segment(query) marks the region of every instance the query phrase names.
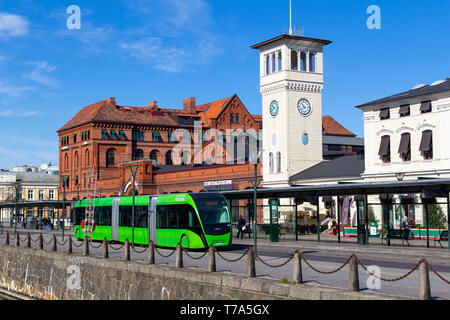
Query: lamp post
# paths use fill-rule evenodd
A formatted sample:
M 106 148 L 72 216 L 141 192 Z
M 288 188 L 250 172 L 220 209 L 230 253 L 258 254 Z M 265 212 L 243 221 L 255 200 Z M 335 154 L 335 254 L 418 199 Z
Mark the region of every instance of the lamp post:
M 254 167 L 254 180 L 249 182 L 253 183 L 252 184 L 254 189 L 254 204 L 253 225 L 254 247 L 254 248 L 255 253 L 257 250 L 257 231 L 256 227 L 257 215 L 257 190 L 259 185 L 262 181 L 263 180 L 258 180 L 257 167 L 258 169 L 259 160 L 263 152 L 262 148 L 261 150 L 260 149 L 257 153 L 255 152 L 251 158 L 251 163 L 253 163 Z
M 66 215 L 66 208 L 65 204 L 66 198 L 65 190 L 66 184 L 69 178 L 69 176 L 67 175 L 62 175 L 61 177 L 60 184 L 62 181 L 63 187 L 63 206 L 62 219 L 62 223 L 60 219 L 60 226 L 62 230 L 62 241 L 64 241 L 64 219 Z M 60 217 L 59 214 L 58 217 Z
M 19 196 L 20 188 L 20 183 L 22 180 L 18 178 L 14 184 L 15 194 L 15 198 L 14 215 L 14 223 L 15 221 L 14 228 L 14 232 L 16 235 L 17 229 L 17 221 L 18 217 L 17 212 L 17 205 Z
M 132 246 L 134 249 L 134 235 L 135 217 L 135 192 L 136 194 L 135 183 L 136 175 L 139 168 L 139 165 L 130 165 L 130 169 L 132 177 L 132 198 L 133 196 L 132 205 Z

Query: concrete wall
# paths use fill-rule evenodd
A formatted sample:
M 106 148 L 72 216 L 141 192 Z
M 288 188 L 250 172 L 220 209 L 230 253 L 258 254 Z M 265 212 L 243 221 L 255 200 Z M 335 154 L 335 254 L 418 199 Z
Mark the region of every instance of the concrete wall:
M 302 300 L 363 299 L 389 299 L 394 297 L 351 292 L 346 290 L 306 285 L 288 285 L 276 280 L 254 279 L 245 276 L 208 272 L 190 269 L 177 269 L 172 267 L 152 265 L 147 265 L 143 263 L 121 261 L 114 259 L 104 259 L 44 251 L 0 245 L 0 287 L 39 299 L 98 300 L 211 300 L 261 300 L 298 299 Z

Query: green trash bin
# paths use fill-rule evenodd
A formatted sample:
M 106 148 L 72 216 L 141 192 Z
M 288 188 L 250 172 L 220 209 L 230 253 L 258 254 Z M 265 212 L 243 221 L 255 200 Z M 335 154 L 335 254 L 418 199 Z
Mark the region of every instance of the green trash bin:
M 276 199 L 272 199 L 269 201 L 270 211 L 270 226 L 271 224 L 270 231 L 270 236 L 271 242 L 279 242 L 279 232 L 280 228 L 278 222 L 278 216 L 279 212 L 278 211 L 278 200 Z

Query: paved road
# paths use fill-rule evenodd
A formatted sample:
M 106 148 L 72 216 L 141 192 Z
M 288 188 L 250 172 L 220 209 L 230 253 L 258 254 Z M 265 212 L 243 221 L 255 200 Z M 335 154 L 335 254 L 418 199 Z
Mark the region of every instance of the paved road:
M 386 249 L 370 250 L 362 247 L 357 254 L 360 259 L 366 266 L 375 265 L 380 268 L 382 277 L 390 279 L 400 277 L 413 268 L 422 257 L 416 251 L 408 249 L 400 250 Z M 307 260 L 316 268 L 322 271 L 332 271 L 342 265 L 352 253 L 353 248 L 344 248 L 336 249 L 326 246 L 305 245 L 300 248 Z M 323 285 L 344 288 L 348 288 L 348 266 L 331 275 L 325 275 L 315 272 L 303 262 L 303 279 L 309 285 Z M 414 271 L 408 278 L 395 282 L 381 282 L 381 288 L 373 291 L 399 296 L 418 297 L 418 271 Z M 286 261 L 296 249 L 289 245 L 277 245 L 263 244 L 258 246 L 258 254 L 267 264 L 278 265 Z M 284 266 L 277 268 L 271 268 L 258 261 L 256 265 L 257 276 L 280 280 L 285 278 L 292 282 L 293 266 L 292 261 Z M 450 279 L 450 254 L 446 251 L 438 251 L 442 254 L 436 254 L 431 250 L 425 257 L 444 278 Z M 228 263 L 220 257 L 216 256 L 217 271 L 239 274 L 247 274 L 247 264 L 246 257 L 235 263 Z M 434 299 L 450 299 L 450 286 L 430 273 L 432 295 Z M 228 259 L 236 259 L 244 253 L 251 241 L 239 240 L 230 248 L 219 253 Z M 207 270 L 208 255 L 199 260 L 190 259 L 185 253 L 184 258 L 184 267 Z M 156 264 L 175 266 L 175 255 L 165 258 L 156 253 Z M 359 266 L 360 286 L 362 290 L 369 291 L 367 282 L 369 275 Z M 131 257 L 132 261 L 146 262 L 147 252 L 139 253 L 132 250 Z M 111 258 L 121 259 L 123 255 L 123 249 L 115 250 L 110 248 L 109 253 Z M 76 241 L 73 246 L 73 252 L 82 254 L 81 242 Z M 101 256 L 103 249 L 90 247 L 90 254 L 96 256 Z M 51 235 L 46 234 L 44 248 L 50 249 Z M 164 255 L 170 254 L 174 250 L 160 248 L 159 252 Z M 204 252 L 189 252 L 191 256 L 200 257 Z M 67 250 L 67 245 L 59 246 L 59 250 Z M 32 235 L 33 240 L 37 239 L 38 233 Z M 37 241 L 32 243 L 33 248 L 38 246 Z M 142 247 L 136 246 L 136 251 L 142 251 Z M 93 246 L 100 246 L 102 243 L 93 243 Z M 57 240 L 62 241 L 60 234 Z M 114 248 L 121 247 L 117 243 Z M 22 234 L 23 241 L 26 236 Z M 3 238 L 0 243 L 5 243 Z M 25 245 L 24 240 L 20 245 Z

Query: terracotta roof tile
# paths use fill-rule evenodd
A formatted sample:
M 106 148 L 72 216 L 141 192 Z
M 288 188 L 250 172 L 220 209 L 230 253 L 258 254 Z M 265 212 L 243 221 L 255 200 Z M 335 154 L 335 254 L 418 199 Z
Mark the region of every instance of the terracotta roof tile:
M 328 116 L 324 116 L 323 119 L 323 133 L 324 135 L 343 136 L 356 137 L 356 135 L 345 128 L 334 119 L 332 117 Z
M 120 123 L 128 123 L 146 125 L 167 125 L 178 126 L 178 117 L 172 112 L 152 110 L 146 107 L 115 106 L 107 100 L 104 100 L 85 107 L 81 110 L 65 125 L 57 131 L 59 132 L 91 122 Z

